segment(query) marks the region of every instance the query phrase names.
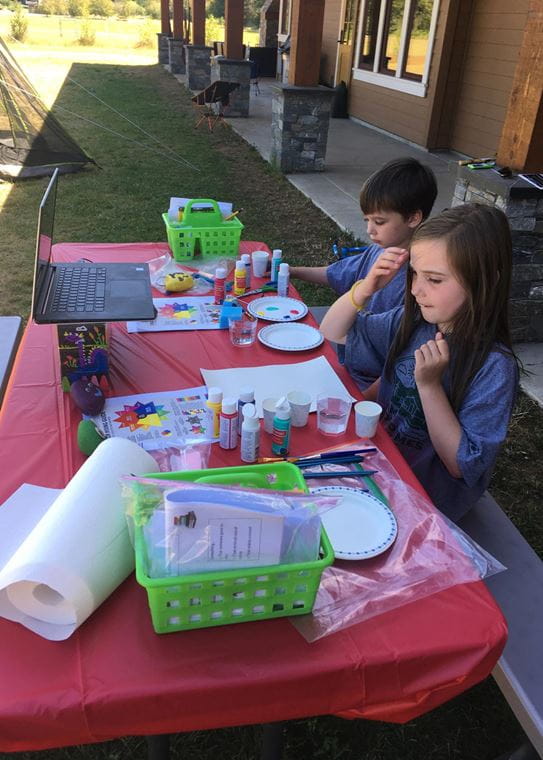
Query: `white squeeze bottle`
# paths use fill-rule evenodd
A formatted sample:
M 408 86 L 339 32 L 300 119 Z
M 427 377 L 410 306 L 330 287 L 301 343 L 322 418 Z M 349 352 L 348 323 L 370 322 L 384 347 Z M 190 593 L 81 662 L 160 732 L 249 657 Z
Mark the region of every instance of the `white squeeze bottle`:
M 277 281 L 277 288 L 278 296 L 285 297 L 288 295 L 289 283 L 289 263 L 281 263 L 279 267 L 279 271 Z
M 249 290 L 251 286 L 251 256 L 248 254 L 242 254 L 240 257 L 245 266 L 246 284 L 246 289 Z
M 260 431 L 260 422 L 256 412 L 255 404 L 247 403 L 242 407 L 243 421 L 241 428 L 241 460 L 248 463 L 252 463 L 256 461 L 259 453 Z
M 249 386 L 243 386 L 239 388 L 238 409 L 238 421 L 239 434 L 241 435 L 242 410 L 245 404 L 250 403 L 254 403 L 254 389 Z

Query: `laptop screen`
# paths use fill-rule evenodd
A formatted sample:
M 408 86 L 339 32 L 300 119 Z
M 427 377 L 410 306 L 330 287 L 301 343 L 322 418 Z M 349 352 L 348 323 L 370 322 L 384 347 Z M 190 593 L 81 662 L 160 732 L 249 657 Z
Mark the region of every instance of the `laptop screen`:
M 46 189 L 39 207 L 36 246 L 35 266 L 32 303 L 32 316 L 36 313 L 46 277 L 47 269 L 51 258 L 57 187 L 59 170 L 55 169 Z

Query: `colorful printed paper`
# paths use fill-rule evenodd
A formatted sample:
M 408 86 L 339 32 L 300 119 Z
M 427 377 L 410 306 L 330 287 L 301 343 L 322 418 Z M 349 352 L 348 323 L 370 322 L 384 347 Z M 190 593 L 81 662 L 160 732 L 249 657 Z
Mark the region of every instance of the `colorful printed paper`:
M 175 445 L 186 445 L 192 443 L 213 440 L 213 432 L 206 405 L 207 391 L 205 386 L 176 391 L 140 394 L 129 396 L 107 398 L 101 414 L 91 418 L 102 432 L 108 437 L 120 437 L 127 438 L 150 450 Z
M 152 299 L 157 312 L 157 317 L 151 321 L 127 321 L 127 329 L 128 333 L 145 332 L 152 332 L 184 330 L 196 330 L 219 329 L 219 323 L 221 306 L 215 304 L 212 296 L 202 297 L 186 297 L 181 293 L 174 297 Z

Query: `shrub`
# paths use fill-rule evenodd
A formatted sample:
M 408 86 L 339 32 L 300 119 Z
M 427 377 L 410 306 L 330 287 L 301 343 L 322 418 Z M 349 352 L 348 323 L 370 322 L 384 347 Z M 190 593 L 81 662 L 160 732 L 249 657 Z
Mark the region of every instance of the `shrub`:
M 67 10 L 68 14 L 72 17 L 85 17 L 88 13 L 87 0 L 67 0 Z
M 92 15 L 104 18 L 114 15 L 115 9 L 112 0 L 90 0 L 89 5 L 89 13 Z
M 41 0 L 38 7 L 39 12 L 45 15 L 67 15 L 67 4 L 66 0 Z
M 10 33 L 12 38 L 20 42 L 24 41 L 27 35 L 28 29 L 28 21 L 27 16 L 21 5 L 18 5 L 10 19 Z
M 85 19 L 81 25 L 80 29 L 80 33 L 77 41 L 79 45 L 86 46 L 93 46 L 96 41 L 96 34 L 89 19 Z
M 146 8 L 147 13 L 151 18 L 156 20 L 161 18 L 161 8 L 159 0 L 153 0 L 147 3 Z
M 147 20 L 142 25 L 140 28 L 137 41 L 135 45 L 136 48 L 152 48 L 155 44 L 156 37 L 154 24 L 151 21 Z
M 140 6 L 133 0 L 123 0 L 117 3 L 116 6 L 117 15 L 121 18 L 127 18 L 136 16 L 141 14 L 142 10 Z
M 206 18 L 205 31 L 206 45 L 212 45 L 214 41 L 219 41 L 224 40 L 225 36 L 223 19 L 220 19 L 213 16 L 207 16 Z

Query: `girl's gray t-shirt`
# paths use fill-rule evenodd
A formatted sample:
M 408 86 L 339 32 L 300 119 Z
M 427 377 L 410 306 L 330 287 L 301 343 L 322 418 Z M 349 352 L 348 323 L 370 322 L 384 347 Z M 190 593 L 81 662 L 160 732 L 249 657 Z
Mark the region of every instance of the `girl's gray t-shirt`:
M 414 353 L 423 343 L 435 338 L 436 326 L 422 321 L 415 329 L 408 344 L 394 365 L 391 379 L 381 375 L 378 401 L 383 408 L 382 423 L 436 506 L 452 520 L 457 521 L 471 508 L 487 488 L 501 444 L 505 439 L 518 385 L 518 367 L 513 357 L 496 349 L 492 351 L 470 384 L 457 415 L 462 431 L 456 462 L 463 477 L 457 479 L 450 475 L 435 451 L 431 442 L 414 377 L 415 358 Z M 378 365 L 382 373 L 391 344 L 401 319 L 403 306 L 379 315 L 361 314 L 349 332 L 346 344 L 346 366 L 348 370 L 366 373 L 368 366 L 372 372 Z M 443 386 L 448 396 L 450 388 L 450 373 L 447 369 L 443 377 Z

